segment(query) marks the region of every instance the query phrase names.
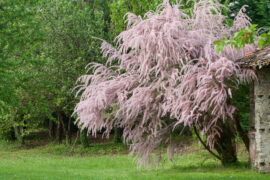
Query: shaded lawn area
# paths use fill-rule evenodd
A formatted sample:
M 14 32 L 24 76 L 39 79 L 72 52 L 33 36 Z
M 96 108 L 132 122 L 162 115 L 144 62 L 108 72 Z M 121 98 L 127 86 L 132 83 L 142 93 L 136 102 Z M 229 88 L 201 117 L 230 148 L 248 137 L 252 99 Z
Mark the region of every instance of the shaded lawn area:
M 164 161 L 159 168 L 144 170 L 146 169 L 138 169 L 136 163 L 133 158 L 122 152 L 122 146 L 110 144 L 95 145 L 87 150 L 78 149 L 71 152 L 71 147 L 67 147 L 63 145 L 52 145 L 54 144 L 31 148 L 18 148 L 14 145 L 10 145 L 6 143 L 0 143 L 0 180 L 87 180 L 161 180 L 247 180 L 270 180 L 270 175 L 259 174 L 246 167 L 246 157 L 241 157 L 240 163 L 232 167 L 222 167 L 219 162 L 215 160 L 205 151 L 190 151 L 190 153 L 183 155 L 177 157 L 175 162 Z M 108 149 L 110 149 L 111 154 L 106 154 Z

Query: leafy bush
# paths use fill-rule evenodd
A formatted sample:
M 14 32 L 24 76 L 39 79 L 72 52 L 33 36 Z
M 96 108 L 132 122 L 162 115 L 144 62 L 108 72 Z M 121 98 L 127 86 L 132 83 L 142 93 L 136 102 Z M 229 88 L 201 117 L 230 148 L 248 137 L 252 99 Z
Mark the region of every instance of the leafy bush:
M 14 140 L 15 137 L 13 129 L 13 122 L 9 120 L 9 115 L 5 114 L 2 114 L 0 117 L 0 139 L 7 140 Z

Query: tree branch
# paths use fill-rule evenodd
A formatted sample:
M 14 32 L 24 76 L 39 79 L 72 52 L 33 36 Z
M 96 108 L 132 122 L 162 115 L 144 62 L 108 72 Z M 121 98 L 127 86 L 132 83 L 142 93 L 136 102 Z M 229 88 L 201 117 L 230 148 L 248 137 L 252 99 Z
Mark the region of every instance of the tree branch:
M 248 152 L 249 152 L 249 142 L 250 144 L 249 139 L 247 132 L 243 130 L 243 129 L 240 123 L 240 117 L 238 113 L 239 112 L 236 112 L 234 120 L 235 120 L 235 123 L 237 131 L 239 135 L 243 141 Z
M 195 133 L 201 143 L 208 152 L 218 159 L 221 160 L 221 158 L 210 149 L 202 139 L 199 134 L 197 130 L 196 126 L 193 126 L 194 130 Z

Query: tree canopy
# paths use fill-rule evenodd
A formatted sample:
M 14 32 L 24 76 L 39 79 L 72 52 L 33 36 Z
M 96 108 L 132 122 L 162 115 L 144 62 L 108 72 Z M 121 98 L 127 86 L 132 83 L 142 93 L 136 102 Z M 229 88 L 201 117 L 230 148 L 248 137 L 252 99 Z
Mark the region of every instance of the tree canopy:
M 220 54 L 215 51 L 214 42 L 225 36 L 230 36 L 235 32 L 250 26 L 250 20 L 241 8 L 231 27 L 223 23 L 226 17 L 222 13 L 222 5 L 213 1 L 201 0 L 195 4 L 191 15 L 185 14 L 178 5 L 171 5 L 168 1 L 164 1 L 156 10 L 147 12 L 143 18 L 132 13 L 127 14 L 127 30 L 121 32 L 115 41 L 116 48 L 103 41 L 102 48 L 103 55 L 108 58 L 106 65 L 93 63 L 89 66 L 94 74 L 82 76 L 79 80 L 82 84 L 79 90 L 82 94 L 81 100 L 77 105 L 75 111 L 78 116 L 78 123 L 89 130 L 94 135 L 104 127 L 108 136 L 114 124 L 124 129 L 123 135 L 126 142 L 131 142 L 132 151 L 142 156 L 144 161 L 149 162 L 150 155 L 163 144 L 171 145 L 170 134 L 181 124 L 192 127 L 197 126 L 207 137 L 207 143 L 212 148 L 217 146 L 216 141 L 223 135 L 223 124 L 233 124 L 236 107 L 231 104 L 232 90 L 237 88 L 239 84 L 248 82 L 257 77 L 252 70 L 240 68 L 236 60 L 241 57 L 247 52 L 255 48 L 251 43 L 238 50 L 231 46 L 227 46 Z M 232 134 L 234 128 L 230 127 Z

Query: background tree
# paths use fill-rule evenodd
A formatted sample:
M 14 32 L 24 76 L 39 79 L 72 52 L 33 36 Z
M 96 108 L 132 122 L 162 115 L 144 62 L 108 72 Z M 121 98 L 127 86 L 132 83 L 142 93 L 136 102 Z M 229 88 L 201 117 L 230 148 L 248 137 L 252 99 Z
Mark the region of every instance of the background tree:
M 38 49 L 43 36 L 42 32 L 39 25 L 35 20 L 36 15 L 35 10 L 37 4 L 36 1 L 15 1 L 1 1 L 0 4 L 1 27 L 0 31 L 1 35 L 0 46 L 0 56 L 1 64 L 0 71 L 1 75 L 0 80 L 0 104 L 5 106 L 4 107 L 1 112 L 1 122 L 0 129 L 5 134 L 12 134 L 12 127 L 17 133 L 17 137 L 23 142 L 21 134 L 23 130 L 22 125 L 23 120 L 19 119 L 14 120 L 17 110 L 21 107 L 20 104 L 22 96 L 22 91 L 26 89 L 25 85 L 26 79 L 30 78 L 30 74 L 27 74 L 23 68 L 29 68 L 29 65 L 37 63 L 35 51 Z M 18 128 L 22 130 L 18 131 L 17 132 Z
M 73 119 L 71 115 L 76 101 L 73 90 L 75 82 L 78 76 L 86 72 L 85 66 L 90 62 L 97 61 L 102 62 L 103 60 L 97 47 L 100 43 L 92 36 L 104 37 L 104 30 L 105 24 L 101 6 L 94 7 L 91 2 L 63 0 L 65 1 L 48 1 L 44 0 L 34 1 L 1 1 L 1 30 L 1 67 L 0 92 L 1 110 L 0 125 L 2 134 L 12 137 L 16 134 L 17 139 L 23 143 L 23 137 L 40 128 L 50 129 L 50 135 L 60 142 L 66 136 L 66 142 L 70 142 L 71 132 L 77 130 L 73 123 Z
M 155 10 L 160 3 L 162 3 L 162 0 L 112 0 L 109 4 L 110 9 L 111 13 L 110 15 L 111 21 L 112 32 L 113 37 L 115 37 L 124 30 L 126 30 L 125 15 L 130 12 L 135 14 L 143 17 L 146 12 Z M 191 7 L 192 7 L 194 3 L 190 1 L 184 0 L 182 0 L 181 3 L 182 9 L 186 11 L 189 11 Z M 178 1 L 174 0 L 170 0 L 171 3 L 175 3 Z
M 49 75 L 48 80 L 51 84 L 50 90 L 47 93 L 47 98 L 50 102 L 51 110 L 55 117 L 55 133 L 57 141 L 61 141 L 63 134 L 66 138 L 67 142 L 70 142 L 71 126 L 73 123 L 72 112 L 75 102 L 73 90 L 75 81 L 77 76 L 85 72 L 85 66 L 90 62 L 97 61 L 102 63 L 102 59 L 100 53 L 96 47 L 100 43 L 92 37 L 95 36 L 104 37 L 103 29 L 104 27 L 103 15 L 93 8 L 91 3 L 80 1 L 51 1 L 50 3 L 46 2 L 42 5 L 41 13 L 41 17 L 47 32 L 46 40 L 44 43 L 43 55 L 48 59 L 50 63 L 48 63 L 44 70 Z M 50 131 L 54 131 L 53 127 Z

